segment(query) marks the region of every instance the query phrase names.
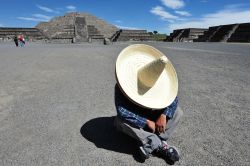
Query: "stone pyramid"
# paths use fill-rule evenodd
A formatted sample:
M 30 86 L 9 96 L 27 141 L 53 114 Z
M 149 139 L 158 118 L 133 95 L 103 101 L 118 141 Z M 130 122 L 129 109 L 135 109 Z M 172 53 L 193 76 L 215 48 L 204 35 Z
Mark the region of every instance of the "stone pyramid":
M 105 21 L 94 16 L 86 13 L 77 13 L 73 12 L 75 13 L 69 13 L 63 16 L 56 17 L 49 21 L 50 22 L 44 22 L 40 23 L 35 27 L 38 29 L 43 32 L 43 33 L 47 38 L 52 39 L 71 39 L 75 38 L 76 40 L 80 42 L 89 40 L 89 38 L 96 40 L 101 40 L 104 38 L 110 38 L 118 31 L 117 27 L 106 22 Z

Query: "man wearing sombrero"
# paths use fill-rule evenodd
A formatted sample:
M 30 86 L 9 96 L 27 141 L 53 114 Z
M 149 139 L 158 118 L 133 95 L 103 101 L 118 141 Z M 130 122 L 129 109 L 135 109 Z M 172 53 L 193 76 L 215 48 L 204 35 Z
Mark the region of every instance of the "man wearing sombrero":
M 162 157 L 169 163 L 173 163 L 179 160 L 179 153 L 175 148 L 168 145 L 166 141 L 168 140 L 176 127 L 183 113 L 178 106 L 178 100 L 177 96 L 178 88 L 178 77 L 172 64 L 165 55 L 158 50 L 150 46 L 141 44 L 135 44 L 124 49 L 119 55 L 116 62 L 116 77 L 119 88 L 116 85 L 115 94 L 115 102 L 118 115 L 115 120 L 115 125 L 118 130 L 121 131 L 138 140 L 141 144 L 139 148 L 140 153 L 144 160 L 148 158 L 152 153 Z

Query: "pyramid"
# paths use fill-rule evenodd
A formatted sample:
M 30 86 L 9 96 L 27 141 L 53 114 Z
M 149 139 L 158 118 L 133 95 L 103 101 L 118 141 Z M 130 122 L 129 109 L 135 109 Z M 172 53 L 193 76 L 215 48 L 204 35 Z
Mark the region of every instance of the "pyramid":
M 47 38 L 52 39 L 74 39 L 79 42 L 81 42 L 88 41 L 91 37 L 91 40 L 102 40 L 105 38 L 111 38 L 118 30 L 119 29 L 115 26 L 110 24 L 105 21 L 94 16 L 86 13 L 80 13 L 72 12 L 74 13 L 69 13 L 63 16 L 56 17 L 51 20 L 48 22 L 42 22 L 37 25 L 36 28 L 43 32 L 43 33 Z

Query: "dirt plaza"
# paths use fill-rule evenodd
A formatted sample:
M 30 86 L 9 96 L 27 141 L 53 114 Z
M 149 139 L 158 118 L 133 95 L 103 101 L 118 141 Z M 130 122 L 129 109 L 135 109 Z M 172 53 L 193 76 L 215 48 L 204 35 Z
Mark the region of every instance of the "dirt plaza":
M 104 45 L 100 43 L 68 44 L 54 44 L 28 43 L 24 48 L 15 48 L 13 43 L 0 43 L 0 50 L 0 165 L 5 166 L 16 165 L 20 166 L 35 165 L 135 165 L 166 165 L 165 161 L 153 156 L 144 163 L 138 162 L 136 148 L 132 139 L 120 133 L 116 132 L 113 126 L 113 119 L 116 114 L 114 102 L 114 88 L 116 84 L 115 75 L 115 62 L 118 55 L 123 48 L 136 42 L 118 42 L 110 45 Z M 181 153 L 181 160 L 175 165 L 250 165 L 250 123 L 249 119 L 250 115 L 250 73 L 250 44 L 210 43 L 175 43 L 145 42 L 144 44 L 152 45 L 167 55 L 174 65 L 178 75 L 179 83 L 179 94 L 180 106 L 184 112 L 181 122 L 169 143 L 176 146 Z

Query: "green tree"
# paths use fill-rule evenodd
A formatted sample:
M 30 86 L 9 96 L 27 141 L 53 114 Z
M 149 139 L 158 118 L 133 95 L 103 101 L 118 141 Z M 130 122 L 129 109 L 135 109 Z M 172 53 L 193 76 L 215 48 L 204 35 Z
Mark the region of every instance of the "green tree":
M 158 34 L 158 31 L 153 31 L 154 34 Z

